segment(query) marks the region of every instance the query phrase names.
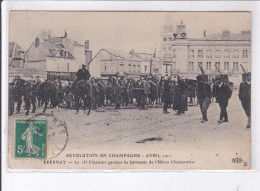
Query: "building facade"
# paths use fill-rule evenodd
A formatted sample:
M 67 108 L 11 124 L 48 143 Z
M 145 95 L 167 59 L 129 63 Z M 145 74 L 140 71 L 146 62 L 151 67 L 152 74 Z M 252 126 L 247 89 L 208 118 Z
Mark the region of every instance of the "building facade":
M 21 68 L 24 67 L 25 57 L 25 53 L 22 49 L 20 45 L 19 45 L 15 42 L 10 42 L 9 45 L 9 67 Z
M 182 23 L 174 30 L 166 26 L 164 28 L 161 38 L 161 52 L 163 56 L 163 75 L 170 75 L 174 76 L 178 75 L 184 78 L 188 78 L 195 79 L 198 74 L 201 74 L 200 66 L 207 75 L 213 77 L 221 73 L 229 76 L 230 81 L 237 85 L 241 82 L 243 70 L 240 65 L 242 65 L 246 72 L 251 71 L 251 35 L 250 31 L 241 31 L 241 33 L 231 33 L 230 31 L 226 30 L 221 33 L 208 35 L 203 31 L 203 38 L 190 38 L 186 32 L 186 26 Z M 170 33 L 168 29 L 172 30 Z
M 143 75 L 148 75 L 150 72 L 150 63 L 143 60 L 130 52 L 131 53 L 123 52 L 125 51 L 113 50 L 101 49 L 95 56 L 89 65 L 89 69 L 91 76 L 99 78 L 106 78 L 110 76 L 126 76 L 131 77 L 138 78 Z
M 26 52 L 25 55 L 25 61 L 24 68 L 35 69 L 39 71 L 45 72 L 49 75 L 63 76 L 67 77 L 71 75 L 76 73 L 83 64 L 88 65 L 92 55 L 92 51 L 89 50 L 89 41 L 85 41 L 85 45 L 82 45 L 75 41 L 70 40 L 67 36 L 67 33 L 65 33 L 64 37 L 59 37 L 49 38 L 42 41 L 37 37 Z

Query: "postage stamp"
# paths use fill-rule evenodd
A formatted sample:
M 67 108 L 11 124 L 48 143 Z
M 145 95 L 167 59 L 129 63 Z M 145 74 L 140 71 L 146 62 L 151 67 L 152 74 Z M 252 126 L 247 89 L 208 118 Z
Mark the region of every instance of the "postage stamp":
M 46 158 L 46 146 L 47 124 L 47 120 L 16 120 L 15 125 L 15 156 L 17 158 L 38 158 L 42 159 Z

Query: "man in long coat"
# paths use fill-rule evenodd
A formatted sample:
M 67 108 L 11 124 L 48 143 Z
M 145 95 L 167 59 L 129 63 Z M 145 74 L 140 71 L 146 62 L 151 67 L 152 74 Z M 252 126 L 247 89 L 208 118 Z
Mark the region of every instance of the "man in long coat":
M 250 128 L 251 126 L 251 73 L 245 73 L 247 74 L 243 74 L 243 80 L 240 85 L 239 92 L 239 98 L 241 102 L 243 108 L 248 118 L 247 126 L 245 127 Z
M 171 103 L 171 98 L 172 90 L 171 83 L 169 79 L 167 79 L 164 81 L 162 95 L 162 100 L 164 103 L 163 109 L 163 113 L 165 114 L 170 113 L 167 110 L 169 105 L 170 107 Z
M 186 92 L 187 86 L 184 81 L 179 78 L 177 84 L 174 89 L 174 91 L 173 110 L 177 110 L 176 116 L 177 115 L 184 114 L 186 113 L 184 112 L 188 110 L 187 105 L 187 96 Z
M 198 83 L 197 84 L 197 97 L 200 108 L 202 115 L 201 123 L 202 122 L 208 121 L 207 115 L 207 111 L 209 106 L 211 102 L 212 93 L 210 85 L 208 81 L 208 76 L 206 75 L 201 75 L 197 76 L 197 78 Z
M 225 83 L 221 77 L 217 77 L 219 78 L 216 78 L 216 87 L 215 92 L 216 100 L 219 104 L 221 110 L 220 115 L 220 119 L 217 121 L 220 123 L 224 122 L 228 122 L 228 118 L 227 109 L 229 99 L 231 98 L 232 92 L 231 88 Z

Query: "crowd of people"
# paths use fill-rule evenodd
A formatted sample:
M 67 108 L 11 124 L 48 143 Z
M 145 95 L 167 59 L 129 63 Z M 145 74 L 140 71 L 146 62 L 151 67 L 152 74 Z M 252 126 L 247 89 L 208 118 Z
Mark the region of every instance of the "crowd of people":
M 228 122 L 228 116 L 227 109 L 229 100 L 232 95 L 232 89 L 229 84 L 225 82 L 221 76 L 217 77 L 212 81 L 209 80 L 207 75 L 198 75 L 196 80 L 183 79 L 179 76 L 176 81 L 171 79 L 170 77 L 159 77 L 151 75 L 141 77 L 138 79 L 123 77 L 112 76 L 108 79 L 94 79 L 84 65 L 76 74 L 77 78 L 75 81 L 69 80 L 62 80 L 58 78 L 52 80 L 48 79 L 46 81 L 52 88 L 52 92 L 55 92 L 53 99 L 57 100 L 58 105 L 64 105 L 68 109 L 72 108 L 74 104 L 74 96 L 73 91 L 80 81 L 87 81 L 91 86 L 91 104 L 93 108 L 109 106 L 114 105 L 114 109 L 120 109 L 121 106 L 135 105 L 137 107 L 145 110 L 147 105 L 163 104 L 163 113 L 168 114 L 169 113 L 168 109 L 171 108 L 176 111 L 176 115 L 183 115 L 188 109 L 188 97 L 190 102 L 194 101 L 195 97 L 197 97 L 197 103 L 200 108 L 202 116 L 201 121 L 203 123 L 208 121 L 207 111 L 214 96 L 220 107 L 220 117 L 218 121 L 219 123 Z M 35 106 L 37 101 L 39 107 L 42 105 L 41 100 L 41 96 L 39 92 L 41 82 L 38 77 L 34 80 L 28 80 L 26 81 L 17 76 L 11 84 L 9 84 L 9 106 L 14 107 L 14 102 L 17 102 L 17 113 L 19 113 L 22 102 L 22 98 L 25 102 L 25 108 L 29 111 L 30 105 L 34 106 L 32 112 L 35 112 L 36 108 Z M 247 128 L 250 128 L 251 110 L 251 78 L 250 73 L 243 75 L 243 81 L 240 86 L 239 95 L 242 105 L 248 117 L 248 121 Z M 12 112 L 14 108 L 11 108 Z

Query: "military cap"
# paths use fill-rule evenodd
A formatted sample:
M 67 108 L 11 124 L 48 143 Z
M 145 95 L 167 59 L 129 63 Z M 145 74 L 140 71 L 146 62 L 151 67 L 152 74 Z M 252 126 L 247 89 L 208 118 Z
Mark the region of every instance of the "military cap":
M 242 80 L 243 82 L 247 80 L 247 81 L 251 81 L 251 72 L 247 72 L 249 73 L 243 73 L 242 76 Z

